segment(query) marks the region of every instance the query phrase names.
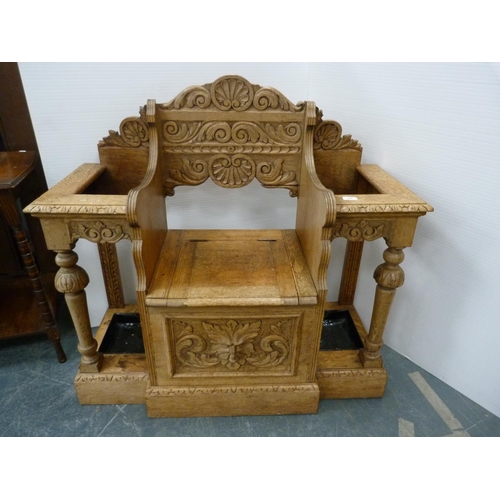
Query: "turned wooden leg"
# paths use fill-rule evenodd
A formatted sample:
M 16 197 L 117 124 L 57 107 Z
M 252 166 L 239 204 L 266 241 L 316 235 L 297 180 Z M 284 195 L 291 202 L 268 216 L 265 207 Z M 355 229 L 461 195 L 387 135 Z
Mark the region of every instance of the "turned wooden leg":
M 382 360 L 380 354 L 380 350 L 383 344 L 383 334 L 393 299 L 397 288 L 403 285 L 404 281 L 404 273 L 399 265 L 404 259 L 404 254 L 401 248 L 389 248 L 384 251 L 383 256 L 385 262 L 377 267 L 374 273 L 374 278 L 377 283 L 376 291 L 369 333 L 365 343 L 365 347 L 361 351 L 361 359 L 364 367 L 378 367 L 382 365 Z
M 88 312 L 86 296 L 84 289 L 89 284 L 89 278 L 84 269 L 76 265 L 78 258 L 77 254 L 73 251 L 59 251 L 56 257 L 56 263 L 60 268 L 55 277 L 55 285 L 57 290 L 64 294 L 75 328 L 79 341 L 78 346 L 78 350 L 81 354 L 80 371 L 85 372 L 98 372 L 102 359 L 102 355 L 97 350 L 97 342 L 93 337 Z
M 56 326 L 52 310 L 51 310 L 40 276 L 39 270 L 36 264 L 31 248 L 30 242 L 21 225 L 12 227 L 17 246 L 21 255 L 24 266 L 30 280 L 44 322 L 47 335 L 55 350 L 59 362 L 63 364 L 66 360 L 66 356 L 61 346 L 59 333 Z

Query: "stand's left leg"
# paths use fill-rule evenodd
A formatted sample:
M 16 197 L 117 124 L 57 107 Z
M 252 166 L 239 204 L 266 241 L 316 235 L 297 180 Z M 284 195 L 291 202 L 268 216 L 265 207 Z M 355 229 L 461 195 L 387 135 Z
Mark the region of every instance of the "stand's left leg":
M 374 273 L 374 278 L 377 283 L 376 291 L 369 333 L 365 342 L 365 346 L 360 353 L 362 362 L 364 367 L 378 367 L 382 366 L 382 359 L 380 354 L 380 350 L 383 344 L 383 334 L 389 313 L 395 294 L 397 288 L 403 285 L 404 281 L 404 273 L 399 265 L 404 259 L 403 247 L 398 248 L 390 247 L 384 251 L 383 256 L 385 262 L 377 267 Z

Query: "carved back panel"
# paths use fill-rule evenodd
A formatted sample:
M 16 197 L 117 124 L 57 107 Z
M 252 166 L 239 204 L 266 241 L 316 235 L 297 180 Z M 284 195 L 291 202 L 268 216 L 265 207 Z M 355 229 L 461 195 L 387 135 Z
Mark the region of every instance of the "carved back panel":
M 218 185 L 229 188 L 243 187 L 256 178 L 265 188 L 283 187 L 289 189 L 291 197 L 297 195 L 299 184 L 299 168 L 305 136 L 305 103 L 292 104 L 285 96 L 275 89 L 252 84 L 240 76 L 223 76 L 211 84 L 189 87 L 168 103 L 156 105 L 156 119 L 166 194 L 173 195 L 175 187 L 182 185 L 199 185 L 210 178 Z M 107 168 L 105 173 L 93 187 L 96 192 L 111 194 L 125 194 L 139 183 L 145 174 L 149 152 L 149 135 L 143 107 L 138 116 L 125 118 L 120 125 L 119 132 L 111 131 L 99 144 L 100 163 Z M 362 146 L 349 135 L 343 136 L 341 125 L 334 121 L 321 121 L 322 112 L 318 110 L 313 139 L 313 150 L 317 174 L 322 183 L 337 194 L 354 193 L 357 187 L 357 167 L 361 163 Z
M 299 167 L 304 146 L 305 128 L 305 103 L 293 104 L 282 94 L 274 89 L 254 85 L 240 76 L 224 76 L 211 84 L 189 87 L 168 103 L 157 105 L 156 120 L 164 169 L 164 178 L 167 194 L 173 194 L 175 187 L 181 185 L 198 185 L 209 179 L 223 188 L 241 188 L 256 179 L 265 187 L 283 187 L 289 189 L 292 196 L 296 196 L 299 183 Z

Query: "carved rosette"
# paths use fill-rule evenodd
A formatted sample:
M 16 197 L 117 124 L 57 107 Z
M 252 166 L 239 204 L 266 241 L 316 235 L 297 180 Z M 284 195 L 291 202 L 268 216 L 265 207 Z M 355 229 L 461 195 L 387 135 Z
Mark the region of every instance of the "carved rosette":
M 384 230 L 384 224 L 373 221 L 368 221 L 364 220 L 356 224 L 352 223 L 343 223 L 340 225 L 334 225 L 333 238 L 342 237 L 352 242 L 363 241 L 372 241 L 383 236 Z
M 74 222 L 70 223 L 71 235 L 71 240 L 72 242 L 80 238 L 86 239 L 95 243 L 115 243 L 124 238 L 130 238 L 130 235 L 125 231 L 121 225 L 108 225 L 100 221 L 87 221 L 85 222 Z
M 109 130 L 109 136 L 105 137 L 100 144 L 100 146 L 108 145 L 106 146 L 131 147 L 135 148 L 140 146 L 149 147 L 149 134 L 146 122 L 141 117 L 130 117 L 123 120 L 120 125 L 120 132 Z
M 334 121 L 322 121 L 315 127 L 313 148 L 316 150 L 354 149 L 361 150 L 361 146 L 357 140 L 353 140 L 351 135 L 342 136 L 342 129 L 340 124 Z
M 291 341 L 290 336 L 294 328 L 291 320 L 277 321 L 263 325 L 263 321 L 245 321 L 230 320 L 226 321 L 201 321 L 201 326 L 181 321 L 173 321 L 173 328 L 176 333 L 175 350 L 177 360 L 181 367 L 211 369 L 210 371 L 245 371 L 268 370 L 274 367 L 281 366 L 281 373 L 284 368 L 290 368 L 291 362 Z
M 304 110 L 304 103 L 293 104 L 282 94 L 273 88 L 254 85 L 239 76 L 232 75 L 219 78 L 215 82 L 201 86 L 193 86 L 186 89 L 170 102 L 159 106 L 164 109 L 169 110 L 188 108 L 196 108 L 205 109 L 210 108 L 225 111 L 231 110 L 240 112 L 253 108 L 259 111 L 272 110 L 279 110 L 297 112 Z

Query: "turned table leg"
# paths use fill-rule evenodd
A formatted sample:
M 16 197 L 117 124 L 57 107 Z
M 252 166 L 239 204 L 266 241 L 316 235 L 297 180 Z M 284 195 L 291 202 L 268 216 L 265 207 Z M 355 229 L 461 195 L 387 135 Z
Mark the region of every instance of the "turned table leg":
M 61 346 L 59 333 L 56 326 L 53 314 L 48 301 L 32 251 L 30 242 L 21 225 L 12 227 L 16 243 L 20 252 L 24 266 L 30 280 L 44 322 L 47 335 L 54 348 L 59 362 L 63 364 L 66 360 L 66 356 Z
M 89 284 L 89 278 L 84 269 L 76 265 L 79 256 L 73 251 L 59 251 L 56 257 L 56 263 L 60 268 L 55 277 L 55 285 L 57 290 L 64 294 L 75 328 L 79 341 L 78 346 L 78 350 L 81 354 L 80 371 L 85 372 L 98 372 L 102 359 L 102 355 L 97 350 L 97 342 L 93 337 L 89 317 L 86 296 L 84 289 Z
M 376 291 L 369 333 L 365 342 L 365 346 L 361 353 L 361 359 L 364 367 L 379 367 L 382 363 L 382 359 L 380 354 L 380 350 L 383 344 L 383 334 L 389 313 L 395 294 L 397 288 L 403 285 L 404 281 L 404 273 L 399 265 L 404 259 L 403 248 L 398 248 L 390 247 L 384 251 L 383 256 L 385 262 L 377 267 L 374 273 L 374 278 L 377 283 Z

